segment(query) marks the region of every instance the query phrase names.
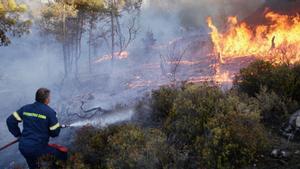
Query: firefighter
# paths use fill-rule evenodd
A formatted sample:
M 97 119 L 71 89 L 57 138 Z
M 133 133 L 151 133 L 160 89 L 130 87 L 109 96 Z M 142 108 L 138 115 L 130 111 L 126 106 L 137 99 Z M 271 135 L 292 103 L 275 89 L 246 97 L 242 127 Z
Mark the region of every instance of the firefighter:
M 51 108 L 48 105 L 50 101 L 50 90 L 45 88 L 41 88 L 37 90 L 35 97 L 36 102 L 32 104 L 25 105 L 7 118 L 7 125 L 9 130 L 15 137 L 19 138 L 19 149 L 21 153 L 25 158 L 30 169 L 34 169 L 38 168 L 38 159 L 43 156 L 47 155 L 51 155 L 55 157 L 59 160 L 66 161 L 67 159 L 67 152 L 66 148 L 62 148 L 56 145 L 49 145 L 48 143 L 50 137 L 55 137 L 59 136 L 60 131 L 61 127 L 56 116 L 56 112 Z M 23 130 L 22 133 L 18 125 L 19 122 L 23 122 Z

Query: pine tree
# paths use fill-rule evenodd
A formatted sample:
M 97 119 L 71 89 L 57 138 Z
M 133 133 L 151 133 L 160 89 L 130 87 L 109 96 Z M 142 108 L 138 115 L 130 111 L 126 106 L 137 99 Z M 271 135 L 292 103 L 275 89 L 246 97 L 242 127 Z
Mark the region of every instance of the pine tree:
M 26 33 L 29 33 L 29 28 L 31 24 L 31 20 L 24 20 L 20 19 L 20 15 L 25 12 L 27 8 L 25 4 L 17 4 L 15 0 L 0 0 L 0 46 L 6 46 L 10 44 L 11 42 L 11 37 L 15 37 L 13 36 L 19 37 Z

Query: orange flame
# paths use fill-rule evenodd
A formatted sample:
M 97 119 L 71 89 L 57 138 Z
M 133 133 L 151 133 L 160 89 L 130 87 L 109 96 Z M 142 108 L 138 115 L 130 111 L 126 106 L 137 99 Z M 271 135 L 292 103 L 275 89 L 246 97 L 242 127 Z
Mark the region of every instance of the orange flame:
M 119 60 L 127 59 L 129 54 L 127 51 L 123 51 L 121 52 L 115 52 L 114 54 L 114 58 L 118 59 Z M 101 57 L 96 59 L 94 63 L 100 63 L 104 61 L 112 60 L 112 56 L 110 55 L 105 55 Z
M 228 28 L 225 33 L 221 33 L 218 29 L 213 23 L 211 18 L 208 18 L 207 21 L 208 25 L 211 30 L 211 38 L 214 45 L 214 50 L 220 57 L 221 62 L 229 58 L 235 58 L 249 56 L 254 56 L 261 59 L 272 61 L 276 63 L 281 62 L 285 59 L 291 63 L 299 61 L 300 57 L 300 16 L 298 15 L 294 16 L 282 15 L 271 11 L 266 13 L 265 16 L 269 24 L 261 25 L 252 28 L 246 22 L 239 23 L 237 17 L 228 17 Z

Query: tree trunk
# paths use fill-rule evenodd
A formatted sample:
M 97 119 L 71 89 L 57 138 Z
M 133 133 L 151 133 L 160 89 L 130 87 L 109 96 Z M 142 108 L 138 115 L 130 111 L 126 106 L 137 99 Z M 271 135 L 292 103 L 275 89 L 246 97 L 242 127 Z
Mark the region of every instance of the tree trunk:
M 115 21 L 114 19 L 115 15 L 114 17 L 115 4 L 114 0 L 112 0 L 111 3 L 111 9 L 110 13 L 111 21 L 111 46 L 112 44 L 111 48 L 111 52 L 112 62 L 114 62 L 114 58 L 115 46 Z
M 89 36 L 89 40 L 88 53 L 89 59 L 88 57 L 89 67 L 89 73 L 92 73 L 92 69 L 91 58 L 91 53 L 92 43 L 91 45 L 92 37 L 92 27 L 90 24 Z
M 81 56 L 81 42 L 83 31 L 83 27 L 84 21 L 83 16 L 79 16 L 78 21 L 77 19 L 77 24 L 75 25 L 77 25 L 75 46 L 76 50 L 75 59 L 75 75 L 74 75 L 76 79 L 78 79 L 79 71 L 79 60 Z
M 92 48 L 94 44 L 92 43 L 95 43 L 91 41 L 93 41 L 93 37 L 94 23 L 96 20 L 94 16 L 92 16 L 91 20 L 90 18 L 89 27 L 90 25 L 89 32 L 89 47 L 88 52 L 89 58 L 88 62 L 89 60 L 89 73 L 92 73 Z M 94 54 L 95 56 L 95 53 Z
M 64 64 L 64 74 L 65 72 L 64 77 L 67 78 L 68 76 L 68 58 L 67 54 L 66 47 L 65 43 L 63 43 L 62 48 L 63 48 L 63 52 Z

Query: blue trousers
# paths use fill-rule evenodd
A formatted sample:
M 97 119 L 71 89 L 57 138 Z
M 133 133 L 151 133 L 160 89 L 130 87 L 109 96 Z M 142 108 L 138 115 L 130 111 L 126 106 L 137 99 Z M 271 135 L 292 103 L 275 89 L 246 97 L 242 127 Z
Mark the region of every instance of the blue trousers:
M 55 158 L 59 160 L 66 161 L 67 159 L 67 153 L 59 151 L 58 149 L 48 146 L 41 148 L 35 151 L 25 150 L 20 148 L 20 151 L 21 153 L 25 158 L 30 169 L 37 169 L 39 168 L 38 163 L 38 159 L 41 157 L 48 155 L 54 156 Z

